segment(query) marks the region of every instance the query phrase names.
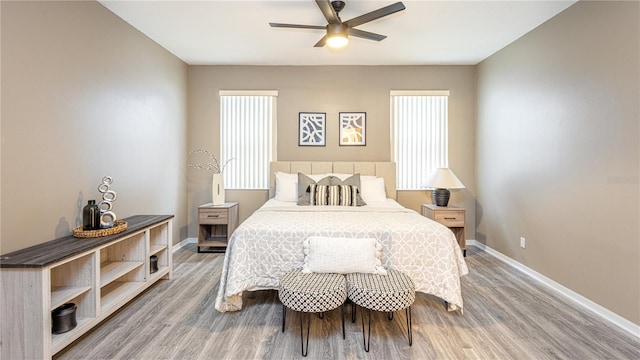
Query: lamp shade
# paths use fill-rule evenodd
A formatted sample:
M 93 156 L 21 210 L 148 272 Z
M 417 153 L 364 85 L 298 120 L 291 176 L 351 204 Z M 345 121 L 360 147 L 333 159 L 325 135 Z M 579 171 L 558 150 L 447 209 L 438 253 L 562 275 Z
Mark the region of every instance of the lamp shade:
M 461 189 L 466 187 L 463 184 L 456 176 L 451 169 L 447 168 L 439 168 L 431 174 L 427 181 L 425 185 L 427 188 L 444 189 Z

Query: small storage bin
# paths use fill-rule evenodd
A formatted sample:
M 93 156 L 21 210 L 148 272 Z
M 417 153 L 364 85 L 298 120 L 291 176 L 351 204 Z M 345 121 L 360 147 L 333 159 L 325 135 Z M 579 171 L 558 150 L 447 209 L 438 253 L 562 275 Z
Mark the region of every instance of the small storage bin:
M 151 257 L 150 255 L 150 273 L 154 273 L 158 271 L 158 258 L 156 255 L 152 255 Z
M 73 303 L 66 303 L 52 311 L 52 333 L 59 334 L 67 332 L 75 328 L 77 324 L 76 318 L 76 314 L 77 306 Z

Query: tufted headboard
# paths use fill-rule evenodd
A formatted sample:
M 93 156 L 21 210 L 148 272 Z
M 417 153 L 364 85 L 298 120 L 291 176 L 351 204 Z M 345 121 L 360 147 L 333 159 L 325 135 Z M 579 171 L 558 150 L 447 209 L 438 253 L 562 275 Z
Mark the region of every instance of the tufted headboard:
M 296 174 L 299 172 L 307 174 L 316 174 L 333 173 L 369 175 L 384 178 L 386 194 L 388 198 L 396 199 L 396 166 L 395 162 L 352 162 L 308 161 L 275 161 L 270 163 L 270 181 L 269 198 L 275 197 L 275 172 L 279 171 L 282 172 Z

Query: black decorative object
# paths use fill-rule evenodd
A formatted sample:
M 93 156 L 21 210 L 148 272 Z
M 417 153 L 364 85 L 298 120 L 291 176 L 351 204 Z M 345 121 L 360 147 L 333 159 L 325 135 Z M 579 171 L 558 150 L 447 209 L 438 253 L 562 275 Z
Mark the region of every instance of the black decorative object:
M 436 206 L 447 207 L 450 196 L 450 191 L 446 189 L 434 189 L 432 192 L 432 203 L 438 205 Z
M 94 200 L 89 200 L 87 205 L 83 209 L 83 230 L 95 230 L 100 228 L 100 209 Z
M 59 334 L 67 332 L 75 328 L 77 324 L 76 318 L 76 314 L 77 306 L 73 303 L 66 303 L 52 311 L 52 333 Z
M 150 273 L 154 273 L 158 271 L 158 257 L 155 255 L 151 255 L 150 258 Z

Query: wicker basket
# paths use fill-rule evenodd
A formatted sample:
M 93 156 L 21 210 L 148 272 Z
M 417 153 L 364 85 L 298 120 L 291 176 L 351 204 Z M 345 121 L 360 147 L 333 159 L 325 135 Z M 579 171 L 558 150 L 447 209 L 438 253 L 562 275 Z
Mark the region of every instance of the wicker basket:
M 127 222 L 123 220 L 116 220 L 113 227 L 109 228 L 94 230 L 83 230 L 81 226 L 75 227 L 72 232 L 72 236 L 80 238 L 92 238 L 99 237 L 116 234 L 122 232 L 127 229 Z

